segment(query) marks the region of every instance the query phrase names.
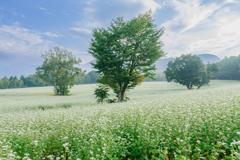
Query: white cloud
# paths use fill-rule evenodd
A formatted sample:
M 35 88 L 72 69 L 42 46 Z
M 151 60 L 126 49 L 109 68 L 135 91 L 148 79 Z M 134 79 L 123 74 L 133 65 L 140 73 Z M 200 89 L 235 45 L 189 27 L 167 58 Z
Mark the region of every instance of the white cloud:
M 41 33 L 39 33 L 33 30 L 29 30 L 25 28 L 18 26 L 15 25 L 11 26 L 4 25 L 0 26 L 0 53 L 10 55 L 23 56 L 27 56 L 27 55 L 31 56 L 38 57 L 47 50 L 49 49 L 49 47 L 53 45 L 53 42 L 46 40 L 42 39 Z
M 72 36 L 74 36 L 80 38 L 89 38 L 91 36 L 92 32 L 92 30 L 84 28 L 70 28 L 69 30 Z
M 239 3 L 239 1 L 237 0 L 227 0 L 224 2 L 229 3 Z
M 24 14 L 21 14 L 21 16 L 22 18 L 26 18 Z
M 95 0 L 87 0 L 89 1 L 80 2 L 88 5 L 84 9 L 83 7 L 83 12 L 80 14 L 84 17 L 81 21 L 77 21 L 75 22 L 76 26 L 69 29 L 72 36 L 84 38 L 82 37 L 86 37 L 88 39 L 89 39 L 89 35 L 92 33 L 91 29 L 98 27 L 106 27 L 110 25 L 111 20 L 123 16 L 125 20 L 128 20 L 134 17 L 151 9 L 154 13 L 156 10 L 161 8 L 161 5 L 153 0 L 117 0 L 109 2 L 110 1 L 104 0 L 100 2 Z
M 131 5 L 135 5 L 140 3 L 142 5 L 141 12 L 142 13 L 143 13 L 151 9 L 153 12 L 153 14 L 156 10 L 161 8 L 161 5 L 153 0 L 119 0 L 119 1 L 127 3 Z
M 225 6 L 226 2 L 220 3 L 219 4 L 213 3 L 204 4 L 202 0 L 186 0 L 182 1 L 178 0 L 171 0 L 171 3 L 168 3 L 168 5 L 172 5 L 178 13 L 173 19 L 166 22 L 161 25 L 161 27 L 165 27 L 166 31 L 162 38 L 162 40 L 165 45 L 164 50 L 169 53 L 167 56 L 170 57 L 180 56 L 181 54 L 185 54 L 189 53 L 198 54 L 208 53 L 217 55 L 223 58 L 223 55 L 236 55 L 240 54 L 240 47 L 237 47 L 230 51 L 228 48 L 230 48 L 240 44 L 240 29 L 239 31 L 240 23 L 239 12 L 234 11 L 231 7 L 235 6 Z
M 47 14 L 52 15 L 57 15 L 55 13 L 49 12 L 44 12 Z
M 45 32 L 45 36 L 46 35 L 50 37 L 58 37 L 63 35 L 61 35 L 49 32 Z
M 13 12 L 12 11 L 13 15 L 17 16 L 19 14 L 17 12 Z
M 38 8 L 41 10 L 48 10 L 46 8 L 40 7 Z
M 13 12 L 11 13 L 15 16 L 21 16 L 22 18 L 26 18 L 24 14 L 15 12 Z
M 65 11 L 63 11 L 63 15 L 64 14 L 68 16 L 69 14 Z

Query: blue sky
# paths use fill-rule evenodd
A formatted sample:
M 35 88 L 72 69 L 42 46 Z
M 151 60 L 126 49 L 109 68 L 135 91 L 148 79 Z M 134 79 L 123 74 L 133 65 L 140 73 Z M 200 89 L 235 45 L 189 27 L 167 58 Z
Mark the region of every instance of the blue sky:
M 94 59 L 87 52 L 90 42 L 92 29 L 98 27 L 108 27 L 112 19 L 123 16 L 125 20 L 129 20 L 141 13 L 144 13 L 150 9 L 153 11 L 153 17 L 158 28 L 165 27 L 165 32 L 161 39 L 164 44 L 164 50 L 167 54 L 167 57 L 176 57 L 186 53 L 201 54 L 207 53 L 216 55 L 221 58 L 232 56 L 236 56 L 240 54 L 240 0 L 36 0 L 10 0 L 4 1 L 2 0 L 0 4 L 0 65 L 8 65 L 19 62 L 25 62 L 29 64 L 38 65 L 42 63 L 41 55 L 53 47 L 57 45 L 73 52 L 76 56 L 81 58 L 84 64 Z

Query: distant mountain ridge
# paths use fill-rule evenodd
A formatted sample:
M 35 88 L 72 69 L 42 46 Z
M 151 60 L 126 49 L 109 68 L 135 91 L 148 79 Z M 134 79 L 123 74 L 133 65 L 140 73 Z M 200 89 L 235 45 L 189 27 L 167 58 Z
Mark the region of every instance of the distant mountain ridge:
M 13 76 L 17 76 L 19 79 L 21 75 L 28 76 L 31 74 L 35 74 L 37 66 L 38 67 L 42 65 L 30 65 L 26 63 L 22 62 L 18 62 L 20 63 L 16 63 L 8 66 L 0 66 L 0 78 L 2 78 L 6 76 L 9 78 L 9 77 Z
M 208 54 L 199 54 L 196 56 L 198 56 L 202 59 L 204 64 L 211 63 L 216 63 L 221 61 L 222 60 L 218 57 L 214 55 Z
M 21 75 L 28 76 L 32 74 L 35 74 L 36 70 L 36 68 L 42 66 L 40 65 L 30 65 L 26 63 L 20 62 L 21 63 L 17 63 L 7 66 L 1 66 L 0 64 L 0 78 L 2 78 L 6 76 L 9 78 L 11 76 L 17 76 L 19 79 Z M 164 71 L 167 67 L 168 62 L 172 60 L 174 60 L 174 58 L 162 58 L 158 60 L 155 63 L 157 70 L 156 72 L 164 72 Z M 208 54 L 200 54 L 196 56 L 199 56 L 203 61 L 203 63 L 207 64 L 208 62 L 211 63 L 215 63 L 220 61 L 222 60 L 218 57 L 214 55 Z M 80 68 L 82 68 L 82 70 L 86 70 L 87 73 L 96 69 L 93 69 L 91 63 L 95 63 L 97 61 L 95 60 L 90 61 L 90 62 L 83 64 L 80 65 Z

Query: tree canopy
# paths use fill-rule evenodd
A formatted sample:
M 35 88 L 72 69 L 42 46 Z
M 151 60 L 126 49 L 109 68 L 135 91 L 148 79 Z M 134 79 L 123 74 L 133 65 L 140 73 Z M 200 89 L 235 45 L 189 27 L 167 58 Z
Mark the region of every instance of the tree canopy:
M 75 66 L 79 66 L 81 61 L 79 57 L 78 60 L 72 53 L 66 50 L 62 49 L 59 49 L 61 48 L 57 46 L 52 49 L 51 49 L 43 55 L 42 56 L 44 59 L 42 66 L 37 68 L 36 75 L 37 75 L 45 81 L 51 80 L 50 81 L 50 83 L 55 86 L 54 87 L 55 95 L 67 95 L 69 91 L 68 87 L 69 88 L 71 88 L 74 84 L 76 75 L 77 76 L 82 75 L 85 73 L 79 68 Z
M 232 56 L 228 58 L 226 57 L 219 62 L 217 64 L 219 68 L 219 71 L 215 74 L 214 78 L 216 79 L 231 80 L 240 80 L 240 65 L 239 67 L 240 61 L 240 55 L 238 56 Z
M 97 28 L 93 30 L 93 38 L 91 41 L 91 45 L 89 48 L 89 53 L 93 55 L 93 57 L 97 59 L 96 63 L 91 65 L 99 71 L 97 71 L 100 75 L 100 79 L 108 79 L 108 85 L 113 89 L 114 89 L 118 96 L 118 101 L 123 100 L 125 92 L 128 89 L 134 88 L 138 84 L 140 83 L 139 79 L 143 80 L 143 76 L 153 78 L 155 69 L 154 62 L 160 58 L 165 55 L 161 48 L 162 48 L 163 44 L 159 39 L 164 33 L 164 28 L 158 29 L 154 23 L 151 15 L 151 11 L 133 18 L 129 21 L 125 21 L 122 17 L 116 19 L 112 21 L 111 25 L 107 29 L 103 28 Z M 97 82 L 101 82 L 101 80 Z
M 206 85 L 208 85 L 212 76 L 212 73 L 217 72 L 218 68 L 216 64 L 209 64 L 205 66 L 202 61 L 201 58 L 195 55 L 188 54 L 186 55 L 182 55 L 181 57 L 177 57 L 174 61 L 169 61 L 168 66 L 165 72 L 164 72 L 166 76 L 168 82 L 173 81 L 177 83 L 179 83 L 185 86 L 187 86 L 188 90 L 193 88 L 193 86 L 198 86 L 198 90 L 201 86 Z

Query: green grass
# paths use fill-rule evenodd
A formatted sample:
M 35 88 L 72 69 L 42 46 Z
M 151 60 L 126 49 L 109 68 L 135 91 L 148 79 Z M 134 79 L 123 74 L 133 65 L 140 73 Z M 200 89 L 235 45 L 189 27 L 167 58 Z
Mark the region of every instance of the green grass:
M 239 159 L 240 147 L 240 81 L 213 81 L 209 87 L 204 87 L 199 90 L 189 90 L 185 87 L 174 83 L 160 82 L 147 82 L 126 93 L 131 100 L 128 102 L 117 104 L 97 104 L 92 93 L 97 85 L 79 85 L 72 88 L 69 96 L 53 96 L 53 87 L 33 88 L 0 90 L 0 159 L 6 158 L 7 159 L 21 159 L 29 157 L 32 159 L 101 159 L 167 159 L 216 159 Z M 113 94 L 110 95 L 114 98 Z

